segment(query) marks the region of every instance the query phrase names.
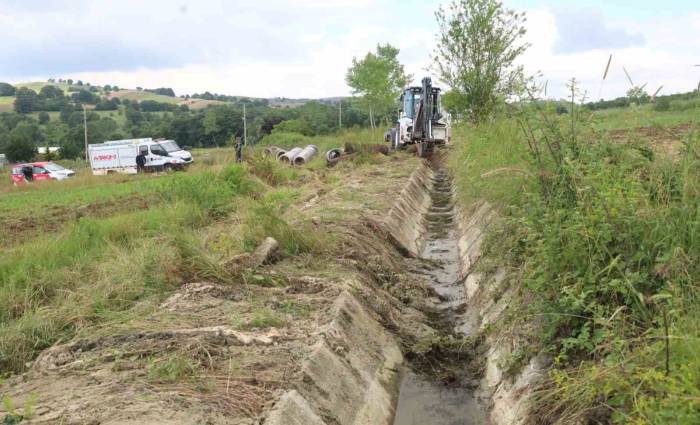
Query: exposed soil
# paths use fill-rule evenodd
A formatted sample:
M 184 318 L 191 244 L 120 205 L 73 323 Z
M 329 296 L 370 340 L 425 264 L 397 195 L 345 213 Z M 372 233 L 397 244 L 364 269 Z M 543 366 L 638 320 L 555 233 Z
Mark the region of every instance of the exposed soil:
M 671 155 L 676 155 L 682 145 L 681 143 L 682 139 L 692 132 L 696 128 L 691 122 L 673 127 L 665 128 L 657 126 L 652 126 L 640 127 L 633 129 L 628 129 L 610 130 L 608 134 L 614 141 L 623 142 L 629 142 L 637 140 L 641 138 L 650 142 L 654 148 L 661 152 Z
M 12 214 L 7 214 L 0 218 L 0 227 L 4 230 L 0 235 L 0 248 L 7 247 L 19 242 L 25 241 L 41 234 L 57 232 L 67 223 L 78 220 L 82 217 L 107 217 L 121 212 L 148 209 L 154 202 L 141 195 L 133 194 L 123 198 L 101 201 L 76 207 L 56 206 L 35 210 L 18 212 L 19 216 Z

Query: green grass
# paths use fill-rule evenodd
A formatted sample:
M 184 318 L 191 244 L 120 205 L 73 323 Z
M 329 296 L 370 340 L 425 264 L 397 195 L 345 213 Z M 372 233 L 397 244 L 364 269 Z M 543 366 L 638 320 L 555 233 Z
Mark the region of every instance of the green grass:
M 0 112 L 10 112 L 14 111 L 14 103 L 15 97 L 13 96 L 0 96 Z
M 101 322 L 134 305 L 137 301 L 152 298 L 159 299 L 184 281 L 198 278 L 230 283 L 232 279 L 200 247 L 194 229 L 203 228 L 237 209 L 236 198 L 252 196 L 264 189 L 240 166 L 228 166 L 217 172 L 178 174 L 154 180 L 154 196 L 165 201 L 147 210 L 122 213 L 106 218 L 82 219 L 58 234 L 49 234 L 6 251 L 0 259 L 0 337 L 0 372 L 23 370 L 26 361 L 60 338 L 69 337 L 83 326 Z
M 3 192 L 0 192 L 0 214 L 14 214 L 28 209 L 37 210 L 53 207 L 78 207 L 101 201 L 112 200 L 125 197 L 135 193 L 145 194 L 154 192 L 157 185 L 157 179 L 150 176 L 91 176 L 89 170 L 83 170 L 84 177 L 76 177 L 76 181 L 49 181 L 41 184 L 25 185 L 16 188 L 8 184 Z M 3 179 L 9 179 L 8 175 L 3 175 Z
M 127 99 L 133 101 L 139 101 L 139 102 L 147 100 L 155 101 L 165 103 L 178 104 L 184 100 L 180 98 L 162 95 L 157 94 L 145 91 L 129 90 L 124 89 L 112 93 L 112 97 L 117 97 L 121 99 Z
M 24 83 L 15 84 L 16 88 L 26 87 L 38 93 L 44 86 L 51 85 L 61 88 L 66 94 L 69 87 L 68 83 L 60 83 L 38 82 L 28 82 Z
M 664 127 L 670 127 L 688 123 L 700 124 L 700 109 L 694 108 L 683 110 L 673 110 L 662 112 L 658 112 L 653 109 L 653 105 L 650 104 L 636 107 L 620 108 L 597 111 L 593 114 L 593 119 L 594 127 L 601 130 L 628 129 L 651 126 Z
M 92 176 L 85 167 L 74 180 L 19 187 L 5 187 L 0 194 L 0 214 L 13 217 L 44 209 L 69 208 L 109 199 L 119 200 L 131 194 L 145 195 L 152 202 L 149 209 L 134 211 L 119 210 L 103 218 L 84 218 L 66 223 L 61 229 L 5 249 L 0 261 L 0 374 L 19 372 L 42 350 L 61 340 L 68 340 L 78 333 L 124 319 L 135 306 L 155 306 L 183 282 L 210 281 L 235 285 L 241 278 L 221 265 L 222 254 L 227 258 L 252 249 L 266 237 L 273 236 L 280 242 L 282 255 L 296 255 L 328 248 L 333 240 L 292 212 L 291 206 L 301 200 L 300 181 L 313 183 L 315 171 L 309 168 L 293 169 L 277 163 L 233 165 L 233 149 L 222 148 L 194 151 L 196 164 L 183 173 L 136 176 Z M 154 379 L 179 373 L 177 362 L 164 361 L 152 366 Z M 251 322 L 251 328 L 279 325 L 274 317 L 262 312 Z M 303 308 L 291 304 L 284 306 L 285 314 L 303 314 Z M 218 235 L 216 243 L 205 243 L 210 230 Z M 235 232 L 229 229 L 228 219 L 237 222 Z M 222 237 L 225 231 L 236 233 L 228 240 Z M 250 156 L 259 147 L 246 149 L 246 157 Z M 343 139 L 365 138 L 346 134 Z M 318 143 L 336 144 L 333 138 Z M 265 173 L 280 177 L 264 178 Z M 249 276 L 250 282 L 255 283 L 255 276 Z
M 457 141 L 449 158 L 449 166 L 453 170 L 457 186 L 457 194 L 464 205 L 471 205 L 478 200 L 484 199 L 496 206 L 516 202 L 523 193 L 525 188 L 531 186 L 528 155 L 525 142 L 521 137 L 519 128 L 510 121 L 502 120 L 480 126 L 459 126 L 454 129 L 453 138 Z
M 530 345 L 519 350 L 526 353 L 548 352 L 555 360 L 549 381 L 539 390 L 535 414 L 546 422 L 579 423 L 597 415 L 602 422 L 629 423 L 699 423 L 700 361 L 696 354 L 700 343 L 698 284 L 700 272 L 700 139 L 685 138 L 685 150 L 673 159 L 656 153 L 642 141 L 622 145 L 603 140 L 594 129 L 650 125 L 639 110 L 618 110 L 595 115 L 602 120 L 587 128 L 585 113 L 571 133 L 570 116 L 543 118 L 531 111 L 523 117 L 533 136 L 527 140 L 513 118 L 457 131 L 457 145 L 450 163 L 463 204 L 468 207 L 478 199 L 487 199 L 501 208 L 501 221 L 489 233 L 483 254 L 512 270 L 512 279 L 521 289 L 513 317 L 535 317 L 539 327 L 529 337 Z M 663 112 L 650 113 L 651 119 L 669 125 L 686 122 L 682 112 L 666 118 Z M 665 324 L 669 324 L 669 358 L 666 354 Z

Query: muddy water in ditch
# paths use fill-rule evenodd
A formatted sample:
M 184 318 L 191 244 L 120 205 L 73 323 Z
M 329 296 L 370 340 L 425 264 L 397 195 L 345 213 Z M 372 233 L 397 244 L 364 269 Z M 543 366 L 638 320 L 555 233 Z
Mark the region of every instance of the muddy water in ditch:
M 456 225 L 454 221 L 454 212 L 452 182 L 449 176 L 440 169 L 436 168 L 431 191 L 432 205 L 425 218 L 428 230 L 422 258 L 430 264 L 414 271 L 427 279 L 440 298 L 436 306 L 444 322 L 451 325 L 455 334 L 468 334 L 469 328 L 465 302 L 464 287 L 460 278 L 460 263 Z M 402 378 L 394 425 L 482 425 L 487 423 L 484 411 L 474 398 L 470 389 L 452 384 L 447 385 L 429 377 L 406 369 Z

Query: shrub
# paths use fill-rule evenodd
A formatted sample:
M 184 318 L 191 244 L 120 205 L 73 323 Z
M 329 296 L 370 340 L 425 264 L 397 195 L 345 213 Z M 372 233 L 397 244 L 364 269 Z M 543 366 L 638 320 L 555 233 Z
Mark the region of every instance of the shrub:
M 671 103 L 669 99 L 667 98 L 658 98 L 654 104 L 654 110 L 659 112 L 668 111 L 671 109 Z
M 292 147 L 305 145 L 309 144 L 311 139 L 301 134 L 297 133 L 274 132 L 271 134 L 266 136 L 261 140 L 260 144 L 265 145 L 274 145 L 285 148 L 290 148 Z
M 612 421 L 626 423 L 646 422 L 665 423 L 671 418 L 682 417 L 685 424 L 698 422 L 698 412 L 687 401 L 698 395 L 698 375 L 700 360 L 687 354 L 697 349 L 698 292 L 695 282 L 700 273 L 700 223 L 697 219 L 700 205 L 700 142 L 696 137 L 687 140 L 683 156 L 674 160 L 649 154 L 651 149 L 641 144 L 625 145 L 608 142 L 578 122 L 581 111 L 574 108 L 568 121 L 547 113 L 522 117 L 530 156 L 530 172 L 537 184 L 534 190 L 528 190 L 505 210 L 504 225 L 499 233 L 491 236 L 486 246 L 487 255 L 503 258 L 504 248 L 525 289 L 531 294 L 523 313 L 537 318 L 541 328 L 532 338 L 535 352 L 542 350 L 552 354 L 557 368 L 551 375 L 550 388 L 542 394 L 548 421 L 565 423 L 595 411 L 602 402 L 610 407 Z M 689 338 L 668 339 L 667 335 L 693 335 Z
M 270 194 L 253 206 L 247 217 L 243 243 L 245 249 L 251 251 L 268 236 L 276 239 L 279 243 L 283 252 L 289 256 L 312 251 L 322 245 L 324 237 L 305 223 L 290 224 L 283 217 L 287 206 L 284 198 L 288 195 L 284 192 L 278 191 Z

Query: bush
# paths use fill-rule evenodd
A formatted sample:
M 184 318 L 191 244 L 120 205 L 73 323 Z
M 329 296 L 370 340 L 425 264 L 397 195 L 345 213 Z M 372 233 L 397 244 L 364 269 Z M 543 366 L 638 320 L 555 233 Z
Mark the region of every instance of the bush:
M 669 111 L 671 108 L 671 103 L 669 99 L 667 98 L 660 98 L 655 101 L 653 109 L 658 112 Z
M 260 144 L 265 145 L 273 145 L 285 148 L 291 148 L 297 146 L 304 146 L 310 143 L 311 139 L 299 133 L 295 133 L 273 132 L 273 133 L 264 137 L 260 142 Z
M 2 82 L 0 82 L 0 96 L 14 96 L 16 92 L 16 90 L 14 86 L 10 84 Z
M 206 172 L 195 175 L 183 173 L 174 175 L 160 186 L 159 193 L 167 200 L 171 202 L 185 202 L 192 203 L 201 208 L 202 212 L 213 217 L 222 217 L 234 208 L 233 199 L 236 195 L 248 195 L 256 192 L 259 188 L 250 178 L 243 167 L 239 165 L 231 165 L 219 173 L 211 172 Z
M 544 351 L 553 354 L 555 367 L 544 402 L 548 422 L 585 416 L 605 403 L 613 413 L 609 421 L 625 423 L 667 423 L 670 418 L 683 418 L 683 423 L 698 423 L 700 413 L 687 401 L 698 396 L 698 374 L 700 359 L 687 354 L 698 349 L 698 293 L 696 283 L 700 270 L 700 222 L 696 219 L 700 213 L 700 139 L 688 139 L 682 158 L 672 159 L 651 155 L 648 146 L 615 144 L 601 139 L 594 131 L 550 115 L 545 118 L 529 116 L 523 117 L 531 159 L 529 173 L 537 186 L 527 191 L 505 209 L 504 226 L 489 238 L 484 250 L 487 256 L 501 258 L 505 252 L 529 296 L 521 314 L 539 318 L 540 329 L 531 338 L 530 352 Z M 688 338 L 666 339 L 665 335 L 692 335 Z M 570 112 L 578 120 L 580 110 Z
M 261 179 L 269 185 L 276 186 L 287 183 L 297 178 L 298 174 L 296 170 L 287 166 L 281 165 L 274 156 L 266 155 L 261 152 L 258 152 L 250 157 L 248 162 L 250 168 L 250 172 Z
M 257 247 L 266 237 L 272 237 L 278 241 L 283 252 L 288 255 L 294 255 L 313 251 L 323 245 L 324 237 L 305 223 L 298 223 L 290 224 L 283 217 L 287 207 L 286 200 L 288 193 L 283 191 L 271 193 L 253 207 L 246 218 L 244 240 L 244 249 L 251 251 Z

